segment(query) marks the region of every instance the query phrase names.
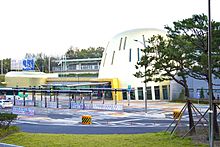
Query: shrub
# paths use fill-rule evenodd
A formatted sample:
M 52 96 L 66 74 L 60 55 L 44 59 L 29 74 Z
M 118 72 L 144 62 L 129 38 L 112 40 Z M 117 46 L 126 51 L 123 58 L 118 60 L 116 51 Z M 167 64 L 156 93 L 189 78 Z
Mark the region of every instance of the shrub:
M 183 100 L 187 99 L 185 97 L 185 92 L 183 88 L 181 92 L 179 95 L 178 99 Z
M 0 113 L 0 128 L 7 129 L 13 121 L 17 119 L 17 115 L 16 114 L 4 113 Z
M 203 86 L 200 91 L 200 98 L 204 98 L 205 97 L 204 94 Z
M 183 103 L 184 103 L 188 100 L 184 99 L 173 99 L 175 100 L 171 100 L 170 102 Z M 199 99 L 199 103 L 202 104 L 209 104 L 209 101 L 206 99 Z M 187 99 L 189 100 L 193 103 L 198 103 L 198 99 L 190 98 Z

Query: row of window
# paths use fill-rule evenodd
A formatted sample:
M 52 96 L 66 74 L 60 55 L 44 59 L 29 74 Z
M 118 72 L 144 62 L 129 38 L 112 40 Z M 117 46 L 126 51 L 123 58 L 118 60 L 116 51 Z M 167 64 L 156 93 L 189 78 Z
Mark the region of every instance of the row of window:
M 137 60 L 140 61 L 141 57 L 141 52 L 140 48 L 137 48 Z M 130 63 L 132 60 L 132 50 L 130 47 L 129 52 L 129 59 L 128 59 Z M 115 64 L 114 63 L 115 52 L 114 50 L 112 54 L 111 65 Z M 119 44 L 119 50 L 123 49 L 122 48 L 123 37 L 122 39 L 121 37 Z M 126 47 L 127 37 L 124 38 L 123 50 L 125 50 Z M 105 53 L 104 57 L 103 66 L 104 68 L 106 57 L 107 57 L 107 53 Z
M 168 100 L 169 98 L 168 91 L 169 87 L 167 85 L 163 85 L 162 87 L 162 91 L 163 98 L 164 100 Z M 156 100 L 160 100 L 162 97 L 160 94 L 160 87 L 158 86 L 154 86 L 155 101 Z M 143 87 L 139 87 L 137 88 L 138 92 L 138 100 L 144 100 L 144 94 Z M 152 100 L 152 93 L 151 88 L 153 87 L 146 87 L 147 94 L 147 98 L 148 100 Z M 135 100 L 135 93 L 133 92 L 131 92 L 130 96 L 131 100 Z M 127 99 L 127 95 L 125 91 L 123 94 L 123 99 Z
M 139 62 L 141 57 L 139 56 L 141 56 L 140 53 L 140 48 L 137 48 L 137 58 Z M 133 61 L 132 60 L 132 49 L 129 49 L 129 62 Z M 113 51 L 111 63 L 112 66 L 114 62 L 115 52 L 115 51 Z M 104 59 L 103 67 L 105 65 L 105 61 L 107 54 L 106 52 Z
M 141 56 L 140 48 L 137 48 L 137 60 L 139 63 Z M 132 58 L 132 49 L 129 49 L 129 62 L 131 62 Z
M 124 39 L 123 49 L 125 50 L 126 46 L 127 38 L 126 36 Z M 123 39 L 122 37 L 120 40 L 119 46 L 119 50 L 121 50 Z
M 99 70 L 99 65 L 68 65 L 70 66 L 66 66 L 65 69 L 64 67 L 65 71 L 69 71 L 82 70 Z M 57 72 L 57 71 L 61 71 L 62 70 L 61 67 L 52 67 L 52 71 Z

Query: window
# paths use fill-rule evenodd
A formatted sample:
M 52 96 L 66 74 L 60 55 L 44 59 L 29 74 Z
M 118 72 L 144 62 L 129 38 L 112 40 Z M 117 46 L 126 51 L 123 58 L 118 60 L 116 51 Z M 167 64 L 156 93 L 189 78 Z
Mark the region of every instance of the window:
M 129 62 L 131 62 L 131 49 L 129 49 Z
M 125 91 L 122 92 L 123 98 L 123 100 L 127 100 L 127 92 Z
M 127 37 L 125 37 L 124 42 L 124 46 L 123 48 L 125 51 Z
M 103 67 L 104 67 L 106 59 L 107 54 L 106 52 L 104 59 Z
M 154 86 L 155 95 L 155 99 L 158 100 L 160 100 L 160 91 L 159 86 Z
M 138 87 L 138 98 L 139 100 L 143 100 L 144 99 L 143 92 L 143 87 Z
M 130 93 L 130 98 L 131 100 L 135 100 L 135 93 L 136 92 L 132 91 Z
M 123 100 L 127 100 L 128 98 L 127 94 L 129 94 L 125 91 L 122 92 Z M 135 100 L 135 95 L 134 91 L 131 91 L 130 94 L 130 100 Z
M 124 38 L 121 38 L 120 41 L 119 46 L 119 50 L 121 50 L 122 39 Z
M 113 65 L 114 59 L 115 51 L 113 51 L 112 60 L 111 65 Z
M 148 100 L 152 100 L 152 96 L 151 87 L 146 87 L 147 94 L 147 98 Z

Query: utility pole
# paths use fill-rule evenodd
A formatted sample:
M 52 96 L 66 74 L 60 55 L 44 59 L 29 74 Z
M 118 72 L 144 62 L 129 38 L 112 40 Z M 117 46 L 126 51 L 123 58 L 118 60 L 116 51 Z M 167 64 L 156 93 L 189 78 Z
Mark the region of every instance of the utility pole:
M 1 73 L 3 76 L 3 58 L 1 61 Z
M 144 70 L 145 68 L 144 73 L 145 71 L 144 76 L 145 82 L 144 80 L 145 85 L 144 83 L 145 87 L 145 113 L 147 113 L 147 89 L 146 76 L 146 70 L 147 66 L 145 63 Z M 146 50 L 146 46 L 145 40 L 145 36 L 143 34 L 143 39 L 144 49 Z M 144 53 L 146 58 L 147 55 L 146 54 L 146 51 Z
M 50 74 L 50 66 L 51 68 L 50 61 L 51 63 L 50 58 L 50 57 L 49 55 L 48 62 L 48 71 Z
M 147 65 L 144 65 L 144 82 L 145 96 L 145 113 L 147 113 L 147 89 L 146 76 L 146 71 Z M 144 50 L 146 50 L 147 46 L 146 48 L 146 42 L 145 44 L 146 40 L 145 42 L 145 37 L 146 36 L 142 35 L 143 39 L 143 42 L 137 40 L 133 40 L 140 43 L 144 46 Z M 146 51 L 144 52 L 145 58 L 147 56 Z
M 208 0 L 208 76 L 209 82 L 208 80 L 209 96 L 209 146 L 211 147 L 215 146 L 214 145 L 213 137 L 214 139 L 213 132 L 213 103 L 212 98 L 213 94 L 212 83 L 212 67 L 211 69 L 212 61 L 212 57 L 211 55 L 212 51 L 211 38 L 212 40 L 211 35 L 211 0 Z

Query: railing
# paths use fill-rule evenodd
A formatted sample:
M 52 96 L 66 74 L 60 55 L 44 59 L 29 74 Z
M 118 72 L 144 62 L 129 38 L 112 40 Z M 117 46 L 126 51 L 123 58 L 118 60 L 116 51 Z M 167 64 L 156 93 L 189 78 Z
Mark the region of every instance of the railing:
M 62 67 L 53 67 L 52 70 L 54 72 L 62 72 L 60 71 L 65 72 L 70 72 L 85 71 L 99 71 L 99 66 L 98 65 L 94 65 L 92 66 L 85 66 L 77 67 L 73 67 L 71 66 L 66 68 L 68 69 L 64 70 L 60 68 Z

